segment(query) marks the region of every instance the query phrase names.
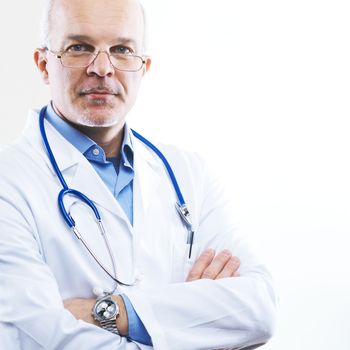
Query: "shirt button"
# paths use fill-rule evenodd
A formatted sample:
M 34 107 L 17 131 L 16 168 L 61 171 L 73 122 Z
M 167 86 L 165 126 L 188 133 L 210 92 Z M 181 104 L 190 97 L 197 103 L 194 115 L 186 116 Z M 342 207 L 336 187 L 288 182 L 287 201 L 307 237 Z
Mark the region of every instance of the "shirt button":
M 93 149 L 92 153 L 96 156 L 98 156 L 100 154 L 100 150 L 98 148 L 94 148 L 96 149 Z

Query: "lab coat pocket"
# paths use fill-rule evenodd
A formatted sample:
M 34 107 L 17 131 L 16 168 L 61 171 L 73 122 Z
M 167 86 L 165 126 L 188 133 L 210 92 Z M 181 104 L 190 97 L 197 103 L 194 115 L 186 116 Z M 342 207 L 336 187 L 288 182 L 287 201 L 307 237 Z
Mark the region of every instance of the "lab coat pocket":
M 191 258 L 189 258 L 189 251 L 190 245 L 185 243 L 175 243 L 173 247 L 172 254 L 172 276 L 171 281 L 172 283 L 181 282 L 185 281 L 190 270 L 194 263 L 200 255 L 200 250 L 201 246 L 198 244 L 193 244 Z

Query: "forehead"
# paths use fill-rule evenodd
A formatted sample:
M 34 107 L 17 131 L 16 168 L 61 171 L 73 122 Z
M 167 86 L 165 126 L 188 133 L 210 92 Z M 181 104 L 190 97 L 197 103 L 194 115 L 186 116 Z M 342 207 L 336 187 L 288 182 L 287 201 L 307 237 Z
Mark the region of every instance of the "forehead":
M 121 38 L 127 38 L 141 46 L 143 41 L 144 21 L 142 10 L 138 2 L 133 0 L 57 0 L 52 8 L 51 19 L 51 40 L 53 45 L 60 45 L 67 37 L 76 35 L 87 36 L 95 41 L 102 42 L 112 42 Z

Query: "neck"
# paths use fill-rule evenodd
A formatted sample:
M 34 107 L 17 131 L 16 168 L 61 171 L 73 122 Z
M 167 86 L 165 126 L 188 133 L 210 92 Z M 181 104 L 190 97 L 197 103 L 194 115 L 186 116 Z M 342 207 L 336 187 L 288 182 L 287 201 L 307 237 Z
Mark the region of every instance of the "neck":
M 91 139 L 104 150 L 105 154 L 107 158 L 117 157 L 120 152 L 122 142 L 124 135 L 124 127 L 125 123 L 119 123 L 115 125 L 108 127 L 90 127 L 73 123 L 63 116 L 53 103 L 53 108 L 58 115 L 68 123 Z
M 124 135 L 124 125 L 118 125 L 111 127 L 89 127 L 78 125 L 73 126 L 83 133 L 91 139 L 103 149 L 107 158 L 115 157 L 119 154 Z

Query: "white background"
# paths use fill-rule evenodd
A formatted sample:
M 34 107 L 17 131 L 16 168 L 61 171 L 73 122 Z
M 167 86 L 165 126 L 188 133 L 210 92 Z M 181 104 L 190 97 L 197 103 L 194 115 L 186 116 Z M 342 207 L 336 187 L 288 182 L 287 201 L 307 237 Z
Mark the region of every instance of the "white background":
M 233 197 L 242 228 L 252 240 L 273 272 L 280 297 L 279 320 L 276 337 L 262 349 L 269 350 L 350 349 L 350 239 L 350 170 L 349 163 L 350 141 L 349 133 L 350 53 L 350 14 L 348 1 L 296 0 L 292 1 L 168 0 L 157 1 L 145 0 L 149 21 L 150 43 L 148 51 L 153 57 L 153 68 L 144 81 L 138 102 L 130 117 L 130 124 L 144 135 L 200 152 L 215 167 Z M 41 82 L 32 60 L 32 52 L 37 43 L 38 24 L 44 0 L 0 2 L 1 66 L 1 115 L 0 144 L 8 142 L 21 133 L 28 107 L 39 107 L 49 100 L 48 90 Z

